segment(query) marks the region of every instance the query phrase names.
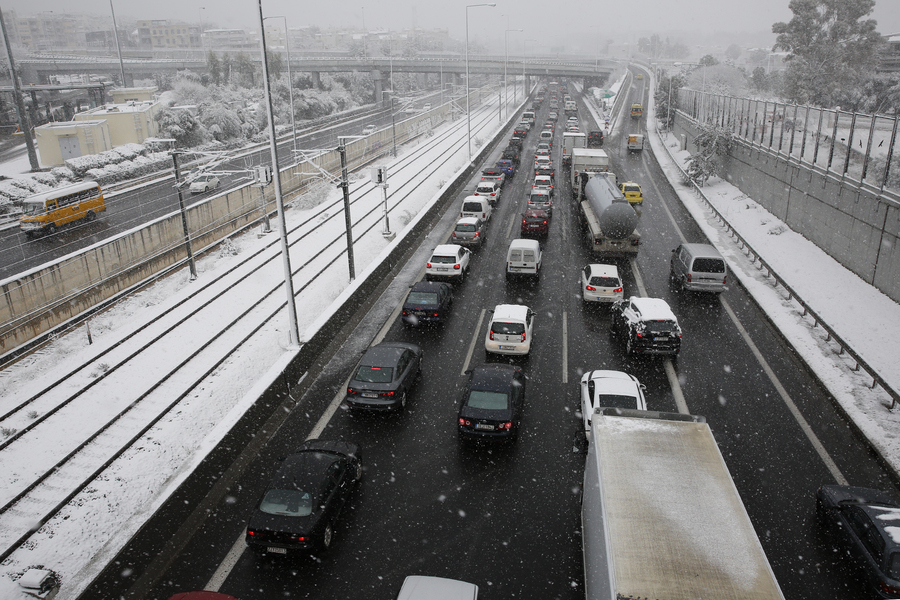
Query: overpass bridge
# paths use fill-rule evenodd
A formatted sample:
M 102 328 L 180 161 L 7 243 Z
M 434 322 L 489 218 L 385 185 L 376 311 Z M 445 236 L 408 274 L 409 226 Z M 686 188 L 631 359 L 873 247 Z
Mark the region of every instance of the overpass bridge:
M 442 83 L 459 84 L 466 71 L 465 57 L 430 57 L 425 55 L 412 58 L 329 56 L 302 55 L 290 57 L 291 72 L 307 72 L 312 74 L 313 80 L 318 86 L 319 74 L 323 72 L 369 72 L 375 81 L 377 98 L 381 97 L 382 82 L 392 73 L 439 74 Z M 527 58 L 479 55 L 469 57 L 469 75 L 494 75 L 502 77 L 505 72 L 513 76 L 583 79 L 587 86 L 602 86 L 613 72 L 623 64 L 619 61 L 584 57 L 533 57 Z M 121 74 L 119 59 L 115 56 L 104 57 L 52 54 L 33 54 L 17 61 L 24 84 L 47 84 L 51 75 L 73 75 L 86 74 L 105 75 L 115 81 Z M 123 58 L 126 84 L 131 85 L 134 79 L 151 79 L 156 74 L 188 70 L 201 74 L 208 72 L 207 60 L 202 53 L 184 58 Z M 261 60 L 258 53 L 245 53 L 257 66 Z

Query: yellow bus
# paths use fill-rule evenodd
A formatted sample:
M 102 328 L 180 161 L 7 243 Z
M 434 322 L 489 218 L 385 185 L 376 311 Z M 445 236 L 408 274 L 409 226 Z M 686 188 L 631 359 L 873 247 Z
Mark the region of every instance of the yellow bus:
M 23 201 L 24 215 L 20 219 L 20 229 L 29 237 L 38 233 L 53 234 L 58 227 L 82 219 L 89 221 L 95 219 L 98 213 L 106 210 L 103 194 L 99 184 L 93 181 L 84 182 L 61 187 L 28 197 Z

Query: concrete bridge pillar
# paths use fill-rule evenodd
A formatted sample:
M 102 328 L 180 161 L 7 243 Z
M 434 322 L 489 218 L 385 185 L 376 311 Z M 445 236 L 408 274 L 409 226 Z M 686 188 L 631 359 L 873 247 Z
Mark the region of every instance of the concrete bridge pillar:
M 382 93 L 384 90 L 384 75 L 378 70 L 374 70 L 371 72 L 371 76 L 374 82 L 375 90 L 375 102 L 378 103 L 382 102 Z
M 315 89 L 321 89 L 322 87 L 321 82 L 320 73 L 314 70 L 311 74 L 312 84 Z

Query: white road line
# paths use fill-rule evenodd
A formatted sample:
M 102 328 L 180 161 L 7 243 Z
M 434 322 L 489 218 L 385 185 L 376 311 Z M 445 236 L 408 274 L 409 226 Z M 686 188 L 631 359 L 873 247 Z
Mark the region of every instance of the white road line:
M 228 553 L 211 578 L 204 587 L 204 591 L 218 592 L 233 568 L 237 563 L 246 546 L 244 539 L 244 533 L 241 533 Z
M 670 359 L 664 359 L 663 362 L 664 369 L 672 391 L 678 411 L 683 414 L 690 414 L 682 389 L 672 362 Z M 632 257 L 630 260 L 630 265 L 635 278 L 638 289 L 641 296 L 647 296 L 647 291 L 637 266 L 636 259 Z
M 567 337 L 567 312 L 563 311 L 562 334 L 563 338 L 562 351 L 562 383 L 568 383 L 567 368 L 567 360 L 568 356 L 567 347 L 568 342 Z
M 749 334 L 743 327 L 727 301 L 720 297 L 721 303 L 732 320 L 741 335 L 781 397 L 783 401 L 814 448 L 828 469 L 832 476 L 839 485 L 848 485 L 847 481 L 813 431 L 767 362 L 751 338 Z
M 749 348 L 754 355 L 766 375 L 779 394 L 782 400 L 792 415 L 835 480 L 840 485 L 848 485 L 847 481 L 813 431 L 763 356 L 742 324 L 725 299 L 719 296 L 720 302 Z M 675 221 L 674 217 L 664 201 L 660 202 L 678 233 L 679 239 L 683 242 L 687 241 L 685 237 Z M 651 184 L 660 198 L 659 191 L 651 179 Z
M 510 223 L 507 229 L 506 234 L 506 238 L 507 240 L 511 239 L 512 231 L 514 225 L 517 221 L 518 219 L 517 218 L 513 218 Z
M 465 374 L 469 368 L 469 364 L 473 355 L 476 342 L 478 340 L 481 326 L 487 309 L 482 309 L 468 349 L 461 374 Z

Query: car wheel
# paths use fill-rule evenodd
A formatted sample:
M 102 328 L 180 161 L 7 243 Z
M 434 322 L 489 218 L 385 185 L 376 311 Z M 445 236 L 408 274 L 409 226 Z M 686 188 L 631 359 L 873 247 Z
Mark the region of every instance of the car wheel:
M 322 535 L 321 546 L 323 550 L 328 550 L 333 542 L 333 526 L 330 522 L 324 530 Z
M 89 222 L 94 220 L 96 218 L 96 214 L 92 211 L 90 210 L 86 212 L 85 216 L 85 220 Z
M 633 352 L 634 350 L 633 343 L 633 339 L 631 335 L 629 334 L 626 339 L 626 346 L 625 350 L 626 354 L 630 356 Z
M 407 404 L 407 393 L 403 392 L 400 398 L 400 410 L 404 410 L 406 408 Z
M 464 268 L 463 270 L 462 268 L 459 278 L 459 282 L 461 283 L 465 281 L 467 274 L 468 268 Z
M 355 481 L 360 481 L 362 477 L 363 471 L 362 465 L 360 460 L 357 460 L 356 465 L 354 477 Z

